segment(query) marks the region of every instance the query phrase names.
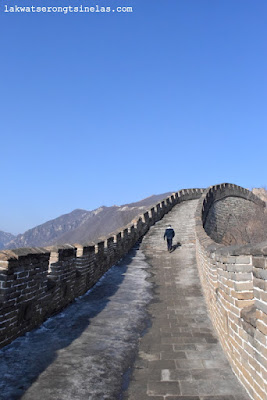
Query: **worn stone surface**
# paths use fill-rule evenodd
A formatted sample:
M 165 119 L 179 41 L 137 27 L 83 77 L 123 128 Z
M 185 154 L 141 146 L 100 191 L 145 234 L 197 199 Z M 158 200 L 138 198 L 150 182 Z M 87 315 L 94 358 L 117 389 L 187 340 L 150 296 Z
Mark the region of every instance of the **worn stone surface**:
M 228 197 L 213 203 L 207 216 L 204 227 L 207 234 L 217 243 L 231 244 L 242 244 L 250 242 L 250 237 L 244 229 L 244 226 L 248 226 L 249 221 L 255 219 L 258 212 L 264 218 L 264 208 L 257 204 L 256 204 L 249 200 L 238 197 Z M 241 229 L 241 224 L 243 225 Z
M 61 314 L 48 320 L 41 329 L 32 332 L 16 340 L 0 352 L 1 361 L 0 368 L 0 400 L 34 400 L 41 398 L 48 400 L 121 400 L 123 394 L 125 400 L 247 400 L 248 396 L 233 374 L 221 348 L 208 316 L 196 265 L 195 252 L 194 214 L 197 202 L 193 200 L 179 204 L 149 231 L 143 241 L 140 252 L 130 254 L 121 265 L 110 270 L 92 292 L 73 304 Z M 145 308 L 151 298 L 151 283 L 153 287 L 153 298 L 148 307 L 151 324 L 140 341 L 138 353 L 133 367 L 129 387 L 122 395 L 123 375 L 131 365 L 136 353 L 140 333 L 143 328 L 146 317 Z M 176 232 L 174 252 L 168 254 L 163 238 L 164 231 L 168 223 L 172 224 Z M 146 280 L 148 269 L 152 275 Z
M 184 201 L 200 198 L 204 189 L 184 189 L 173 194 L 139 215 L 128 224 L 105 237 L 101 237 L 96 244 L 88 243 L 85 235 L 81 243 L 60 245 L 44 248 L 23 248 L 11 250 L 0 251 L 0 348 L 4 347 L 18 337 L 41 325 L 46 319 L 65 308 L 77 298 L 85 293 L 98 282 L 105 272 L 125 256 L 129 251 L 143 236 L 154 223 L 158 221 L 171 210 L 173 206 Z
M 150 282 L 146 281 L 148 265 L 142 252 L 136 248 L 131 251 L 119 264 L 108 271 L 92 291 L 80 298 L 61 313 L 49 319 L 38 329 L 30 332 L 14 341 L 0 351 L 0 400 L 36 400 L 40 399 L 49 400 L 115 400 L 119 398 L 124 374 L 127 370 L 135 355 L 140 333 L 145 327 L 146 317 L 145 307 L 151 298 Z
M 154 297 L 148 308 L 151 318 L 151 326 L 140 341 L 138 357 L 134 365 L 129 387 L 124 395 L 124 400 L 144 400 L 148 399 L 169 400 L 231 400 L 250 399 L 234 375 L 219 343 L 208 315 L 202 291 L 195 258 L 195 248 L 194 215 L 197 201 L 193 200 L 181 204 L 177 206 L 150 230 L 143 240 L 142 249 L 151 267 L 152 281 L 154 285 Z M 174 242 L 175 248 L 172 253 L 168 253 L 163 238 L 164 230 L 170 222 L 176 233 Z

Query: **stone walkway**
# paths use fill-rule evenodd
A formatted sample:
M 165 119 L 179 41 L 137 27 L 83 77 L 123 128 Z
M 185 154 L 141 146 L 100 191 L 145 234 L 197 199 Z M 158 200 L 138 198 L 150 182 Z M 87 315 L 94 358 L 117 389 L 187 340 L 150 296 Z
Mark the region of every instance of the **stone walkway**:
M 151 299 L 151 284 L 147 281 L 149 265 L 145 261 L 143 253 L 139 250 L 137 245 L 118 265 L 113 267 L 107 272 L 93 289 L 73 303 L 62 312 L 49 319 L 38 329 L 30 332 L 14 341 L 0 351 L 0 400 L 117 400 L 121 398 L 124 374 L 132 363 L 136 354 L 140 333 L 145 329 L 147 316 L 146 307 Z
M 195 260 L 194 227 L 194 214 L 197 201 L 188 201 L 177 206 L 150 230 L 144 238 L 140 250 L 137 245 L 118 265 L 111 268 L 94 288 L 59 314 L 49 319 L 39 328 L 17 339 L 0 351 L 0 400 L 111 400 L 215 400 L 248 400 L 248 397 L 233 374 L 220 346 L 207 314 Z M 172 224 L 176 232 L 175 245 L 179 240 L 183 246 L 177 246 L 171 254 L 167 252 L 163 236 L 165 228 L 168 223 Z M 124 384 L 132 371 L 128 389 L 123 393 Z M 150 315 L 150 324 L 138 343 L 141 333 L 147 326 L 148 315 L 147 310 Z
M 148 310 L 151 316 L 151 326 L 140 341 L 138 356 L 133 368 L 132 377 L 127 391 L 124 396 L 124 400 L 248 400 L 248 396 L 235 377 L 221 348 L 209 318 L 207 312 L 196 265 L 195 253 L 194 214 L 197 202 L 196 200 L 183 203 L 177 206 L 149 231 L 144 239 L 141 248 L 146 257 L 146 261 L 151 265 L 152 281 L 154 285 L 154 300 L 150 303 Z M 163 240 L 164 230 L 169 222 L 177 233 L 174 242 L 177 246 L 173 252 L 169 254 L 166 250 L 166 244 Z M 177 245 L 177 241 L 181 242 L 181 246 Z

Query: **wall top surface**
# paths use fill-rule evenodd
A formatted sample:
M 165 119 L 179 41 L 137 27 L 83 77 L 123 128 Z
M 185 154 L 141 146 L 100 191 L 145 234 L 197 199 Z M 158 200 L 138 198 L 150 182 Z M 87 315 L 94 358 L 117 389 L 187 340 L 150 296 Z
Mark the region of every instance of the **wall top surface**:
M 75 255 L 77 250 L 81 249 L 90 249 L 91 252 L 97 252 L 99 246 L 104 246 L 104 249 L 108 248 L 109 244 L 114 241 L 117 241 L 132 234 L 138 223 L 146 222 L 149 226 L 149 222 L 153 219 L 151 213 L 159 213 L 166 209 L 167 211 L 180 202 L 196 198 L 200 198 L 205 189 L 199 188 L 194 188 L 192 189 L 183 189 L 177 192 L 175 192 L 170 196 L 151 207 L 145 212 L 136 217 L 127 225 L 109 234 L 108 236 L 99 238 L 97 243 L 72 244 L 68 244 L 57 246 L 42 247 L 20 248 L 0 251 L 0 270 L 1 268 L 1 263 L 3 268 L 6 262 L 24 257 L 44 256 L 53 253 L 67 253 L 69 252 Z M 85 251 L 81 251 L 82 255 Z

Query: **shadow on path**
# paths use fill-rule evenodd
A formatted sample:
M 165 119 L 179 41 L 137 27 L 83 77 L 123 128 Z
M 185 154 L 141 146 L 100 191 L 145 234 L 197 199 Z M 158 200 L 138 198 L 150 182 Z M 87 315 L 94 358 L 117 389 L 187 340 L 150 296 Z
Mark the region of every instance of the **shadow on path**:
M 182 246 L 180 242 L 177 242 L 177 243 L 173 245 L 171 250 L 170 253 L 174 252 L 176 249 Z
M 41 397 L 47 399 L 99 399 L 111 398 L 102 394 L 89 397 L 88 388 L 82 385 L 86 376 L 90 382 L 90 375 L 89 366 L 93 372 L 92 362 L 95 356 L 98 363 L 95 367 L 95 375 L 99 376 L 103 375 L 102 380 L 110 374 L 104 369 L 109 367 L 109 363 L 113 356 L 116 363 L 115 353 L 118 346 L 124 346 L 120 342 L 124 340 L 132 340 L 138 335 L 128 320 L 131 316 L 124 305 L 128 302 L 134 302 L 134 292 L 127 288 L 123 289 L 122 281 L 132 279 L 127 274 L 128 269 L 131 265 L 138 251 L 137 246 L 117 265 L 112 267 L 90 291 L 75 301 L 63 311 L 55 316 L 50 318 L 39 328 L 30 332 L 14 341 L 0 351 L 1 362 L 0 367 L 0 400 L 36 399 Z M 80 382 L 75 382 L 75 374 L 79 368 L 79 376 Z M 28 390 L 37 381 L 36 390 Z M 81 387 L 81 393 L 77 392 L 77 385 Z M 131 330 L 131 334 L 126 335 L 125 330 Z M 137 275 L 144 271 L 139 267 Z M 69 395 L 67 396 L 66 391 L 70 385 Z M 114 301 L 116 305 L 112 306 L 109 303 Z M 120 295 L 116 295 L 121 286 Z M 125 371 L 119 371 L 120 375 Z

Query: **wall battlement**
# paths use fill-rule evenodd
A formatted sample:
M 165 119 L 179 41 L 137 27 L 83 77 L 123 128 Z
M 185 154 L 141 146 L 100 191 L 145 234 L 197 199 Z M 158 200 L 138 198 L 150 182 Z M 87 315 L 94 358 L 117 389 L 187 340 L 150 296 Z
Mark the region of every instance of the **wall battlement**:
M 148 211 L 136 218 L 128 225 L 115 232 L 107 237 L 101 238 L 97 244 L 77 244 L 43 248 L 24 248 L 4 251 L 0 251 L 0 347 L 5 346 L 17 337 L 38 326 L 49 317 L 63 309 L 77 297 L 87 292 L 111 266 L 118 262 L 149 229 L 154 224 L 170 211 L 174 205 L 187 200 L 200 198 L 204 189 L 185 189 L 175 193 L 163 201 L 150 208 Z
M 75 244 L 42 248 L 25 248 L 0 251 L 0 348 L 8 344 L 17 337 L 38 326 L 48 318 L 63 309 L 75 299 L 88 291 L 103 275 L 109 268 L 120 260 L 148 230 L 177 204 L 188 200 L 199 199 L 195 217 L 196 229 L 196 257 L 200 277 L 210 315 L 224 350 L 237 376 L 254 400 L 266 400 L 267 389 L 267 242 L 249 245 L 224 246 L 220 241 L 224 228 L 225 215 L 229 212 L 238 219 L 241 214 L 253 213 L 256 208 L 263 210 L 266 204 L 248 190 L 236 185 L 226 183 L 205 189 L 185 189 L 175 193 L 137 217 L 128 225 L 105 237 L 99 239 L 98 243 Z
M 218 231 L 212 232 L 213 228 L 219 226 L 213 221 L 220 218 L 221 207 L 214 207 L 215 202 L 222 203 L 227 197 L 228 205 L 234 213 L 232 199 L 240 199 L 244 212 L 255 206 L 263 208 L 265 204 L 248 190 L 232 184 L 223 184 L 211 187 L 206 190 L 199 201 L 195 216 L 196 224 L 196 249 L 197 263 L 202 285 L 211 317 L 220 339 L 221 343 L 234 371 L 252 398 L 256 400 L 265 400 L 267 393 L 267 264 L 267 241 L 254 245 L 244 245 L 226 246 L 213 240 L 212 237 L 219 238 Z

